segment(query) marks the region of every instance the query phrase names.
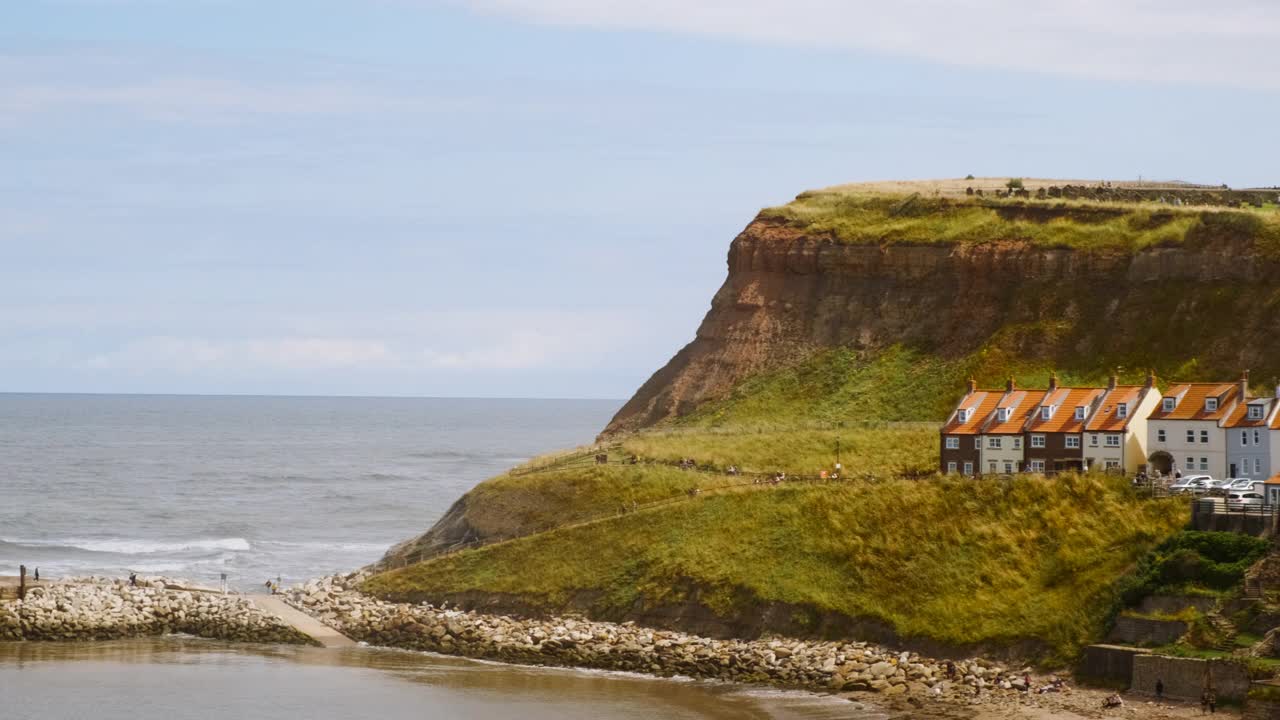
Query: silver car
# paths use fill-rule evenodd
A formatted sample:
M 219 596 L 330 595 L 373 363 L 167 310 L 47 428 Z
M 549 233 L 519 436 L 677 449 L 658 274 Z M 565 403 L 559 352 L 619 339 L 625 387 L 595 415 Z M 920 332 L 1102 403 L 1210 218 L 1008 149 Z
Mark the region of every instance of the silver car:
M 1260 506 L 1263 504 L 1263 494 L 1256 492 L 1248 491 L 1246 492 L 1232 492 L 1227 495 L 1226 503 L 1229 507 Z

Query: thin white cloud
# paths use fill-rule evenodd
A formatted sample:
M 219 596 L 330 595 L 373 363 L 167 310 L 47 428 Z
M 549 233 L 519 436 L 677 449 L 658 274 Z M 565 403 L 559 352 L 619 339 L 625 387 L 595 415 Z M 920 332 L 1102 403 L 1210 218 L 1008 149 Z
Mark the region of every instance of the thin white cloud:
M 451 0 L 478 11 L 551 24 L 619 29 L 636 29 L 719 36 L 790 45 L 835 47 L 888 53 L 943 63 L 1152 82 L 1217 84 L 1280 88 L 1275 52 L 1280 43 L 1280 4 L 1270 0 L 1224 0 L 1212 4 L 1193 0 L 1075 0 L 1052 2 L 1017 0 L 901 0 L 889 3 L 860 0 L 493 0 Z

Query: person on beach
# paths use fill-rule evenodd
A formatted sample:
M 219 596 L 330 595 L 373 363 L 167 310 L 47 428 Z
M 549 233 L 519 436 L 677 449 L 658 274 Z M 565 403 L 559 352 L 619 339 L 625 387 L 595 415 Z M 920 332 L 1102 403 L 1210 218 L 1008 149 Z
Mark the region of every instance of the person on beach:
M 39 569 L 38 567 L 34 569 L 34 580 L 35 582 L 39 582 L 40 578 Z
M 137 587 L 137 577 L 136 573 L 131 572 L 129 576 L 129 582 L 131 587 Z

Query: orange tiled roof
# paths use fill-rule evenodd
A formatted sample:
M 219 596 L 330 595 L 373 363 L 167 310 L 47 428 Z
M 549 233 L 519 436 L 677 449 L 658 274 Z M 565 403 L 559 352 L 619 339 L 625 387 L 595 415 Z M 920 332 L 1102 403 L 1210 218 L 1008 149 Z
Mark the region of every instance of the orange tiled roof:
M 1254 427 L 1262 428 L 1268 426 L 1268 419 L 1272 409 L 1271 399 L 1261 398 L 1238 404 L 1223 423 L 1223 428 Z M 1252 406 L 1261 405 L 1263 409 L 1262 417 L 1258 419 L 1248 419 L 1248 407 Z
M 1265 484 L 1273 485 L 1280 484 L 1280 474 L 1276 474 L 1271 477 L 1265 481 Z
M 1041 405 L 1056 405 L 1057 409 L 1049 420 L 1044 420 L 1038 411 L 1032 416 L 1027 428 L 1029 432 L 1046 433 L 1076 433 L 1081 432 L 1087 419 L 1079 420 L 1075 419 L 1075 409 L 1080 406 L 1090 407 L 1095 400 L 1107 391 L 1103 388 L 1059 388 L 1043 400 Z
M 1004 391 L 986 390 L 979 390 L 964 397 L 957 406 L 956 410 L 967 409 L 973 410 L 968 420 L 963 423 L 957 422 L 958 413 L 954 412 L 943 429 L 943 433 L 965 435 L 980 434 L 987 418 L 995 409 L 999 403 Z
M 1161 404 L 1154 409 L 1148 419 L 1155 420 L 1220 420 L 1227 414 L 1238 393 L 1238 385 L 1234 383 L 1188 383 L 1177 385 L 1166 391 L 1162 396 Z M 1163 409 L 1163 398 L 1180 396 L 1180 399 L 1172 412 L 1166 413 Z M 1210 397 L 1219 397 L 1218 409 L 1214 411 L 1205 411 L 1205 399 Z
M 1007 393 L 1002 399 L 997 408 L 1010 408 L 1009 419 L 1001 423 L 998 414 L 992 416 L 989 426 L 983 429 L 983 434 L 1020 434 L 1030 414 L 1035 411 L 1039 398 L 1043 396 L 1043 391 L 1016 390 L 1012 393 Z
M 1086 424 L 1085 430 L 1092 432 L 1116 432 L 1125 430 L 1133 418 L 1141 399 L 1145 386 L 1118 386 L 1113 390 L 1109 391 L 1094 414 L 1090 416 Z M 1125 417 L 1119 417 L 1117 408 L 1123 403 L 1129 408 Z

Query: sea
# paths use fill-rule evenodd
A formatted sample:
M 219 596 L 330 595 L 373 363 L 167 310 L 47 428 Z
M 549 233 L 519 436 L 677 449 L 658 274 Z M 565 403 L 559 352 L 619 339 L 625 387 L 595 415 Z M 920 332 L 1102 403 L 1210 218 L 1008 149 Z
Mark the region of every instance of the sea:
M 329 573 L 350 571 L 377 560 L 392 544 L 423 532 L 473 485 L 547 450 L 588 444 L 620 405 L 619 401 L 470 399 L 0 394 L 0 575 L 16 575 L 21 563 L 44 577 L 161 575 L 256 593 L 274 579 L 287 585 Z M 529 668 L 378 648 L 338 650 L 230 644 L 189 637 L 87 643 L 0 643 L 0 716 L 7 718 L 179 719 L 246 718 L 519 718 L 523 720 L 591 718 L 878 718 L 879 711 L 827 696 L 690 680 L 568 669 Z

